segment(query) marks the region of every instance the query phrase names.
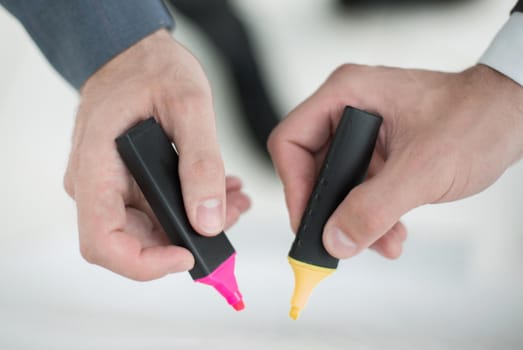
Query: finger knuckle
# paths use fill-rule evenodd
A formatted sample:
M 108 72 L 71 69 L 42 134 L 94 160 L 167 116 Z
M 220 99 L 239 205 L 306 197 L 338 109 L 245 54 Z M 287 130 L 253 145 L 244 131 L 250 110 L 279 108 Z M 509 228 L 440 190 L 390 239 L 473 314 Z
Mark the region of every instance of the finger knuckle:
M 279 149 L 283 142 L 282 136 L 280 131 L 280 128 L 276 127 L 270 134 L 267 141 L 267 149 L 271 155 L 273 155 L 278 152 L 278 148 Z
M 356 64 L 349 63 L 345 63 L 337 67 L 330 75 L 327 80 L 333 83 L 346 81 L 348 75 L 349 76 L 353 76 L 356 74 L 360 73 L 365 66 L 363 66 Z
M 186 87 L 179 89 L 171 89 L 172 91 L 167 97 L 172 110 L 175 114 L 183 116 L 204 115 L 211 109 L 212 104 L 212 100 L 208 92 L 201 88 L 192 86 L 194 87 Z
M 224 176 L 224 169 L 223 164 L 220 160 L 215 157 L 209 156 L 211 157 L 200 157 L 191 163 L 189 169 L 189 176 L 199 178 L 203 177 L 208 178 L 218 178 Z
M 138 271 L 131 271 L 127 273 L 126 277 L 128 277 L 128 278 L 138 282 L 146 282 L 155 279 L 155 277 L 150 275 L 150 274 L 140 270 Z
M 381 249 L 382 255 L 389 259 L 393 260 L 397 259 L 401 256 L 402 252 L 402 246 L 400 243 L 392 241 L 393 240 L 385 240 L 382 245 Z
M 346 63 L 339 66 L 332 72 L 331 77 L 333 78 L 339 76 L 345 76 L 345 75 L 353 73 L 354 71 L 357 67 L 357 65 L 349 63 Z
M 81 245 L 80 243 L 80 253 L 84 260 L 91 264 L 97 264 L 98 262 L 99 255 L 96 249 L 91 245 L 86 243 L 82 243 Z
M 74 187 L 73 182 L 70 175 L 69 170 L 64 177 L 62 182 L 65 192 L 72 198 L 74 198 Z

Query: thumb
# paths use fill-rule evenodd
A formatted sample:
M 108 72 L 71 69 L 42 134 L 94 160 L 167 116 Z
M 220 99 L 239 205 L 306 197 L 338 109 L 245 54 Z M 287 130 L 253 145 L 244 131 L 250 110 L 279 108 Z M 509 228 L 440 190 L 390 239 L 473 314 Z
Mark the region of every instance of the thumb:
M 378 174 L 353 189 L 335 211 L 325 225 L 323 237 L 323 242 L 326 249 L 332 256 L 342 259 L 351 257 L 370 246 L 388 232 L 399 220 L 403 214 L 416 207 L 429 201 L 430 176 L 423 176 L 423 170 L 418 168 L 422 163 L 406 156 L 409 152 L 404 152 L 396 157 L 391 155 L 382 170 Z
M 185 208 L 190 222 L 194 229 L 203 235 L 215 235 L 224 229 L 226 204 L 225 179 L 224 165 L 220 154 L 215 125 L 215 117 L 210 93 L 199 93 L 194 96 L 186 96 L 182 99 L 172 99 L 168 105 L 168 118 L 166 118 L 167 130 L 170 130 L 176 147 L 179 153 L 179 172 Z

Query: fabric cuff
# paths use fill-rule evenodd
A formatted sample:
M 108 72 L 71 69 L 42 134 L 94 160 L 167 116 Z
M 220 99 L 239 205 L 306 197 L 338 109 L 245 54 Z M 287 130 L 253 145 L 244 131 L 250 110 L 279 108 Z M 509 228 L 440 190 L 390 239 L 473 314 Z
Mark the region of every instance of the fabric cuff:
M 498 33 L 486 51 L 480 59 L 479 63 L 486 65 L 510 78 L 519 84 L 523 86 L 523 13 L 514 12 L 506 23 Z
M 3 1 L 6 6 L 22 23 L 48 60 L 52 65 L 70 84 L 79 89 L 88 78 L 102 66 L 114 57 L 148 35 L 162 28 L 172 28 L 174 23 L 169 11 L 161 0 L 112 0 L 108 1 L 88 0 L 18 0 L 14 1 Z

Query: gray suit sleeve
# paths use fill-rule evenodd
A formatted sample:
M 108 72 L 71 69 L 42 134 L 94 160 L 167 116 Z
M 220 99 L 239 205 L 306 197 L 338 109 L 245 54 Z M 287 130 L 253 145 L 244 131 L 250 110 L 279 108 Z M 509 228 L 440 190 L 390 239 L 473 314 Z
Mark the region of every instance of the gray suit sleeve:
M 172 28 L 174 24 L 172 18 L 164 4 L 161 0 L 0 0 L 0 4 L 18 18 L 50 63 L 70 84 L 79 89 L 91 75 L 112 58 L 146 36 L 161 28 Z

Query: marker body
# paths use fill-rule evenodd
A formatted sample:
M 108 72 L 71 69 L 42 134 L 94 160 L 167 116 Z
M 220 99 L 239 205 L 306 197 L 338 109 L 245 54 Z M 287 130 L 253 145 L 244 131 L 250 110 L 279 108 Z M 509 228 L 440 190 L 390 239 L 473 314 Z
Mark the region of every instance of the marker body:
M 364 180 L 373 152 L 382 118 L 351 107 L 346 107 L 326 156 L 319 175 L 302 218 L 298 231 L 289 253 L 290 263 L 295 273 L 295 290 L 292 302 L 291 317 L 296 319 L 300 310 L 304 307 L 307 299 L 304 295 L 308 297 L 317 283 L 335 270 L 338 264 L 338 260 L 330 255 L 323 245 L 322 239 L 323 229 L 328 219 L 350 191 Z M 325 276 L 318 280 L 318 268 L 321 268 Z
M 213 237 L 205 237 L 197 233 L 192 227 L 186 215 L 178 172 L 178 157 L 171 142 L 161 127 L 152 117 L 147 120 L 139 123 L 116 139 L 117 148 L 124 162 L 139 186 L 157 218 L 172 243 L 187 248 L 194 255 L 195 265 L 189 272 L 195 281 L 211 285 L 233 306 L 243 304 L 241 295 L 238 289 L 234 272 L 234 266 L 235 250 L 223 232 Z

